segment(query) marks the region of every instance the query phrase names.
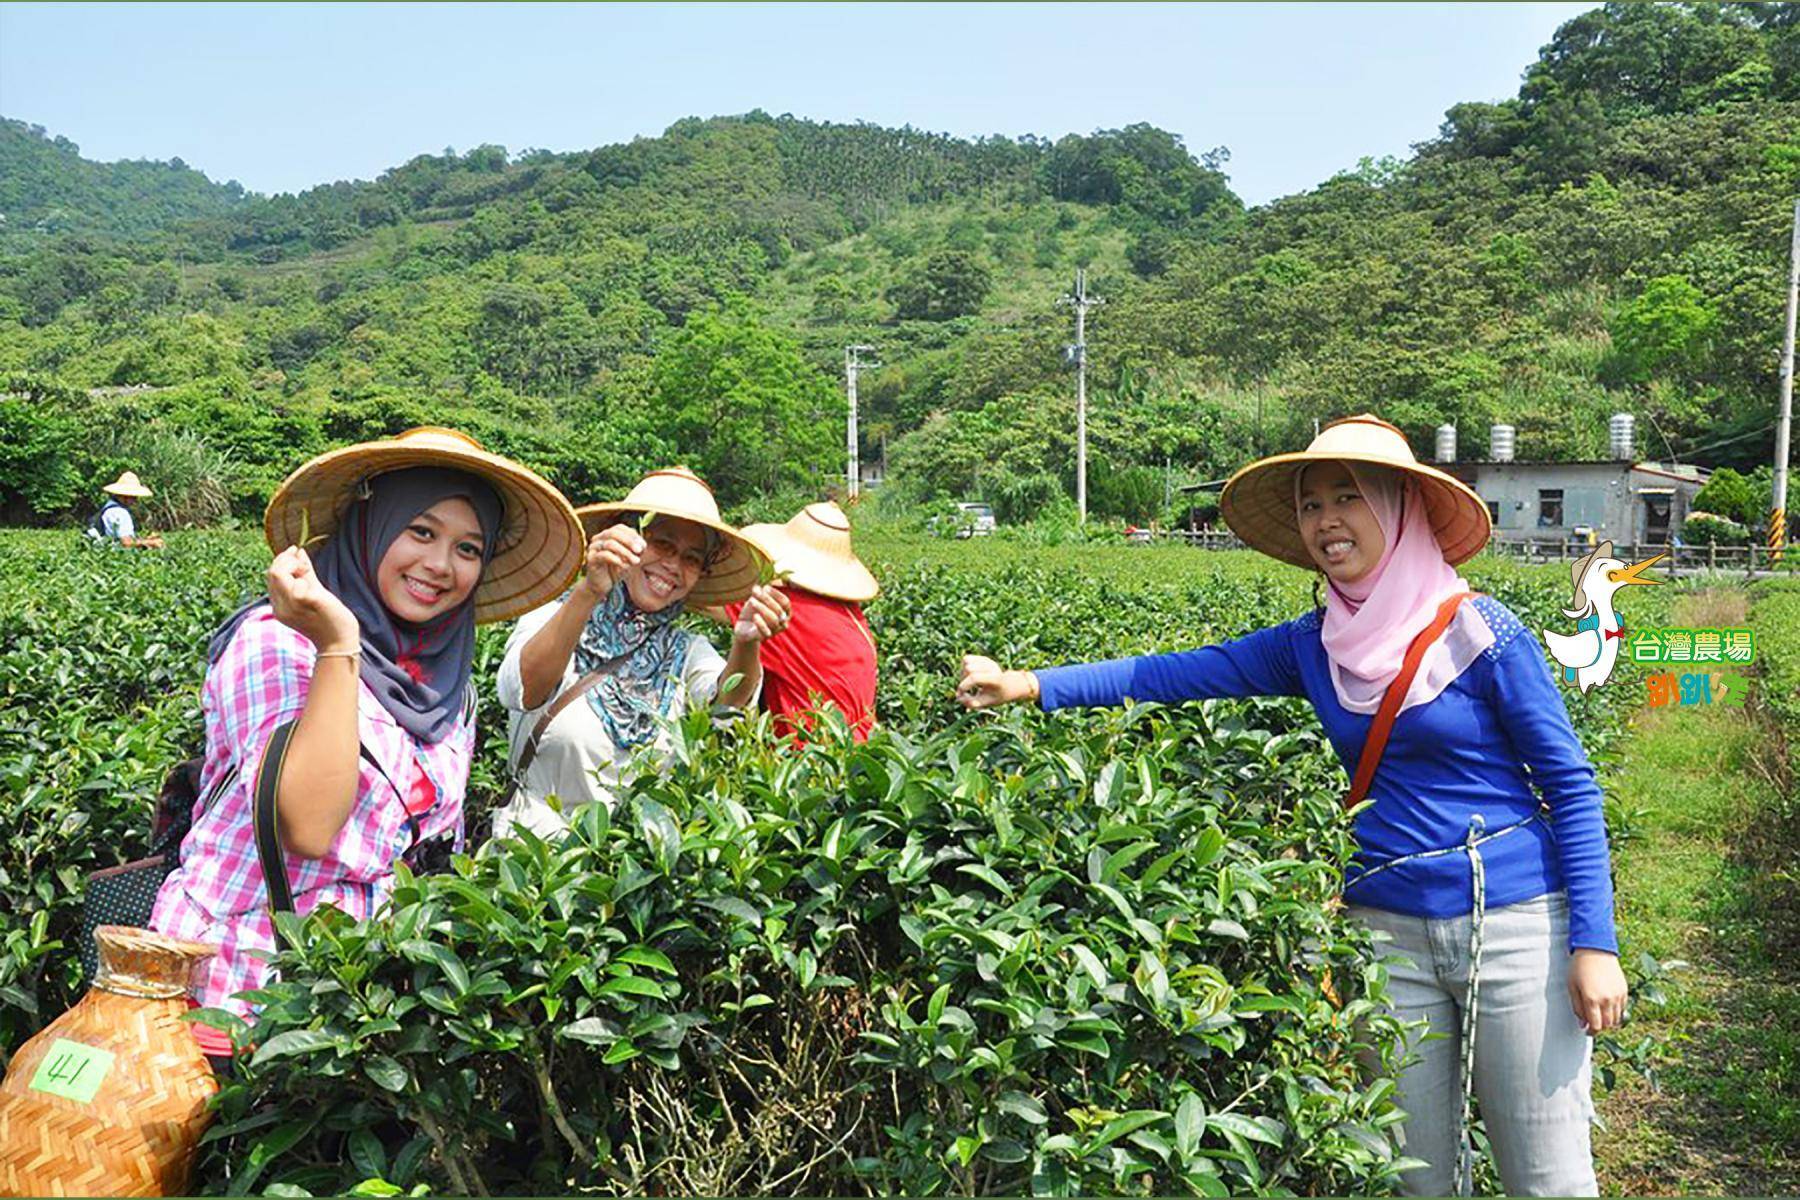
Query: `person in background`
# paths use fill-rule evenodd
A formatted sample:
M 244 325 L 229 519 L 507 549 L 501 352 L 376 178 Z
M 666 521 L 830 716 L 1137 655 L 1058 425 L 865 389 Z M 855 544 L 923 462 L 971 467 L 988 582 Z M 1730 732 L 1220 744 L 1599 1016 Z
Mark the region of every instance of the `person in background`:
M 1355 856 L 1345 870 L 1346 915 L 1387 936 L 1403 960 L 1389 971 L 1391 999 L 1402 1019 L 1426 1031 L 1397 1081 L 1406 1155 L 1423 1163 L 1399 1176 L 1405 1195 L 1441 1196 L 1471 1189 L 1470 1112 L 1477 1092 L 1489 1142 L 1507 1195 L 1596 1195 L 1590 1138 L 1592 1037 L 1621 1024 L 1628 988 L 1619 964 L 1603 797 L 1541 646 L 1513 612 L 1491 597 L 1474 595 L 1454 568 L 1479 552 L 1492 535 L 1487 505 L 1463 483 L 1416 460 L 1401 430 L 1365 413 L 1327 425 L 1305 452 L 1276 455 L 1245 466 L 1224 486 L 1222 516 L 1247 546 L 1322 575 L 1326 599 L 1315 609 L 1231 641 L 1174 653 L 1038 670 L 1005 670 L 987 657 L 967 656 L 957 696 L 968 709 L 1029 700 L 1045 709 L 1260 695 L 1306 696 L 1353 779 Z
M 784 525 L 762 524 L 745 527 L 744 534 L 773 560 L 779 586 L 792 607 L 788 630 L 770 639 L 762 649 L 764 680 L 761 707 L 774 715 L 776 730 L 795 734 L 811 724 L 812 711 L 830 704 L 843 714 L 856 741 L 865 741 L 874 727 L 878 650 L 862 605 L 879 595 L 879 583 L 853 552 L 849 520 L 834 502 L 809 505 Z M 722 615 L 730 623 L 739 619 L 741 605 L 727 605 Z
M 588 537 L 583 577 L 566 595 L 521 619 L 508 641 L 498 680 L 498 698 L 511 714 L 509 762 L 518 790 L 493 816 L 493 836 L 502 838 L 521 825 L 541 837 L 554 837 L 568 828 L 567 814 L 587 803 L 610 803 L 644 761 L 655 761 L 670 743 L 663 722 L 715 703 L 740 709 L 754 703 L 762 683 L 761 646 L 787 626 L 788 600 L 777 589 L 756 584 L 767 557 L 722 520 L 710 488 L 688 469 L 678 467 L 651 472 L 620 502 L 584 506 L 578 510 Z M 728 655 L 722 656 L 706 639 L 676 623 L 686 607 L 741 602 Z
M 357 920 L 368 919 L 392 886 L 398 861 L 418 866 L 435 849 L 462 845 L 464 800 L 475 743 L 472 671 L 476 625 L 529 611 L 566 588 L 581 561 L 581 528 L 565 497 L 541 477 L 452 430 L 423 428 L 320 455 L 288 477 L 269 504 L 263 528 L 274 557 L 265 577 L 267 594 L 240 609 L 212 636 L 202 700 L 207 733 L 199 802 L 177 866 L 160 887 L 150 924 L 158 932 L 220 947 L 193 982 L 197 1002 L 248 1016 L 252 1005 L 237 994 L 262 986 L 276 941 L 254 814 L 256 781 L 277 731 L 293 726 L 275 776 L 276 826 L 295 912 L 330 903 Z M 232 1054 L 229 1037 L 198 1024 L 195 1038 L 214 1059 Z
M 153 491 L 142 484 L 134 471 L 123 471 L 117 480 L 101 489 L 107 497 L 84 531 L 84 536 L 97 543 L 110 543 L 132 548 L 162 548 L 164 544 L 160 535 L 138 535 L 131 509 L 136 502 L 151 496 Z

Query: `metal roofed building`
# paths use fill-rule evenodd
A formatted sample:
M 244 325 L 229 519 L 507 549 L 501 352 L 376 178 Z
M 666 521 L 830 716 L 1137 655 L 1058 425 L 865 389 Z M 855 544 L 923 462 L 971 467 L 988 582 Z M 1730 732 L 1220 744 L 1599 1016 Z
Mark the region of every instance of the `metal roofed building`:
M 1693 498 L 1705 483 L 1708 474 L 1692 466 L 1668 466 L 1660 463 L 1604 461 L 1544 463 L 1467 461 L 1433 464 L 1472 487 L 1487 504 L 1497 538 L 1508 540 L 1560 540 L 1573 537 L 1577 528 L 1591 529 L 1596 537 L 1624 544 L 1664 544 L 1670 542 L 1693 508 Z
M 1710 471 L 1690 464 L 1669 464 L 1637 459 L 1632 448 L 1635 421 L 1621 412 L 1608 422 L 1612 458 L 1561 462 L 1520 462 L 1514 458 L 1515 432 L 1512 426 L 1493 425 L 1486 459 L 1457 460 L 1455 427 L 1446 424 L 1437 428 L 1434 458 L 1425 461 L 1470 486 L 1487 503 L 1496 541 L 1566 555 L 1572 545 L 1586 544 L 1589 532 L 1595 540 L 1610 539 L 1618 546 L 1668 547 L 1693 509 L 1693 499 L 1710 477 Z M 1183 492 L 1219 491 L 1227 480 L 1221 479 L 1182 486 Z M 1221 546 L 1240 545 L 1228 532 L 1204 535 Z
M 1692 510 L 1693 500 L 1711 473 L 1693 465 L 1638 460 L 1632 452 L 1634 421 L 1630 414 L 1615 414 L 1608 426 L 1613 458 L 1567 462 L 1519 462 L 1513 457 L 1514 429 L 1500 424 L 1490 429 L 1489 454 L 1485 459 L 1457 460 L 1454 427 L 1444 425 L 1437 430 L 1435 466 L 1469 485 L 1487 504 L 1497 539 L 1509 541 L 1558 541 L 1578 537 L 1577 530 L 1592 531 L 1594 537 L 1630 545 L 1670 543 Z

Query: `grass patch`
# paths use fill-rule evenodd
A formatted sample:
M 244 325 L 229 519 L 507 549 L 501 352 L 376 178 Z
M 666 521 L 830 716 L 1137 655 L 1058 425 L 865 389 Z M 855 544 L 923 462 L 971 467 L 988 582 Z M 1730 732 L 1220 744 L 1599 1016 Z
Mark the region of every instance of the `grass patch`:
M 1668 1003 L 1636 1013 L 1631 1032 L 1653 1034 L 1665 1048 L 1660 1093 L 1633 1079 L 1600 1103 L 1608 1128 L 1597 1135 L 1596 1148 L 1604 1189 L 1614 1194 L 1787 1194 L 1800 1188 L 1800 976 L 1781 948 L 1781 933 L 1794 914 L 1769 903 L 1766 825 L 1787 799 L 1766 766 L 1771 732 L 1753 710 L 1703 706 L 1644 710 L 1636 716 L 1609 792 L 1633 814 L 1636 836 L 1616 853 L 1619 929 L 1630 950 L 1689 964 L 1667 984 Z M 1680 597 L 1672 620 L 1687 625 L 1742 623 L 1746 608 L 1742 591 L 1719 589 Z

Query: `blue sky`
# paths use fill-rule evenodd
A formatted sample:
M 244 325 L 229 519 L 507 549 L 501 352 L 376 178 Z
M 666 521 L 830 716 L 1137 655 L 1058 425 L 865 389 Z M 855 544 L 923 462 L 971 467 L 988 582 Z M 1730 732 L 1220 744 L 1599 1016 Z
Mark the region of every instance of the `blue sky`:
M 1591 4 L 1136 4 L 1132 5 L 696 4 L 0 4 L 0 112 L 70 138 L 92 159 L 179 157 L 218 180 L 234 178 L 257 192 L 291 191 L 343 178 L 371 178 L 417 154 L 488 143 L 569 151 L 658 133 L 677 118 L 763 110 L 821 119 L 915 126 L 959 135 L 1086 132 L 1144 120 L 1178 133 L 1195 152 L 1227 145 L 1234 188 L 1251 204 L 1309 188 L 1364 156 L 1401 155 L 1434 132 L 1450 104 L 1513 95 L 1521 72 L 1559 25 Z

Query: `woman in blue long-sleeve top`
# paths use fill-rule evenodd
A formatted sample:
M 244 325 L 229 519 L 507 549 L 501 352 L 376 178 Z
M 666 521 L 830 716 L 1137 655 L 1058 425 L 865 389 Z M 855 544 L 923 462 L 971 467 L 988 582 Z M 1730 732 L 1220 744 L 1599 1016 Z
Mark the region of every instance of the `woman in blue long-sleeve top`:
M 1439 623 L 1405 692 L 1354 827 L 1358 850 L 1344 881 L 1348 913 L 1388 935 L 1410 963 L 1389 976 L 1399 1014 L 1430 1031 L 1400 1078 L 1407 1154 L 1429 1164 L 1401 1176 L 1408 1194 L 1441 1195 L 1469 1187 L 1468 1093 L 1477 1093 L 1505 1190 L 1514 1195 L 1594 1195 L 1597 1190 L 1591 1155 L 1591 1037 L 1622 1020 L 1627 988 L 1618 961 L 1602 795 L 1537 641 L 1502 603 L 1470 592 L 1454 568 L 1485 546 L 1491 530 L 1486 505 L 1464 484 L 1415 460 L 1401 431 L 1367 414 L 1328 425 L 1305 452 L 1260 460 L 1234 475 L 1222 497 L 1222 514 L 1249 546 L 1325 575 L 1325 605 L 1298 618 L 1225 643 L 1188 651 L 1033 671 L 1006 670 L 978 655 L 965 659 L 958 697 L 970 709 L 1034 699 L 1045 709 L 1272 694 L 1308 697 L 1341 759 L 1354 771 L 1384 696 L 1412 643 Z

